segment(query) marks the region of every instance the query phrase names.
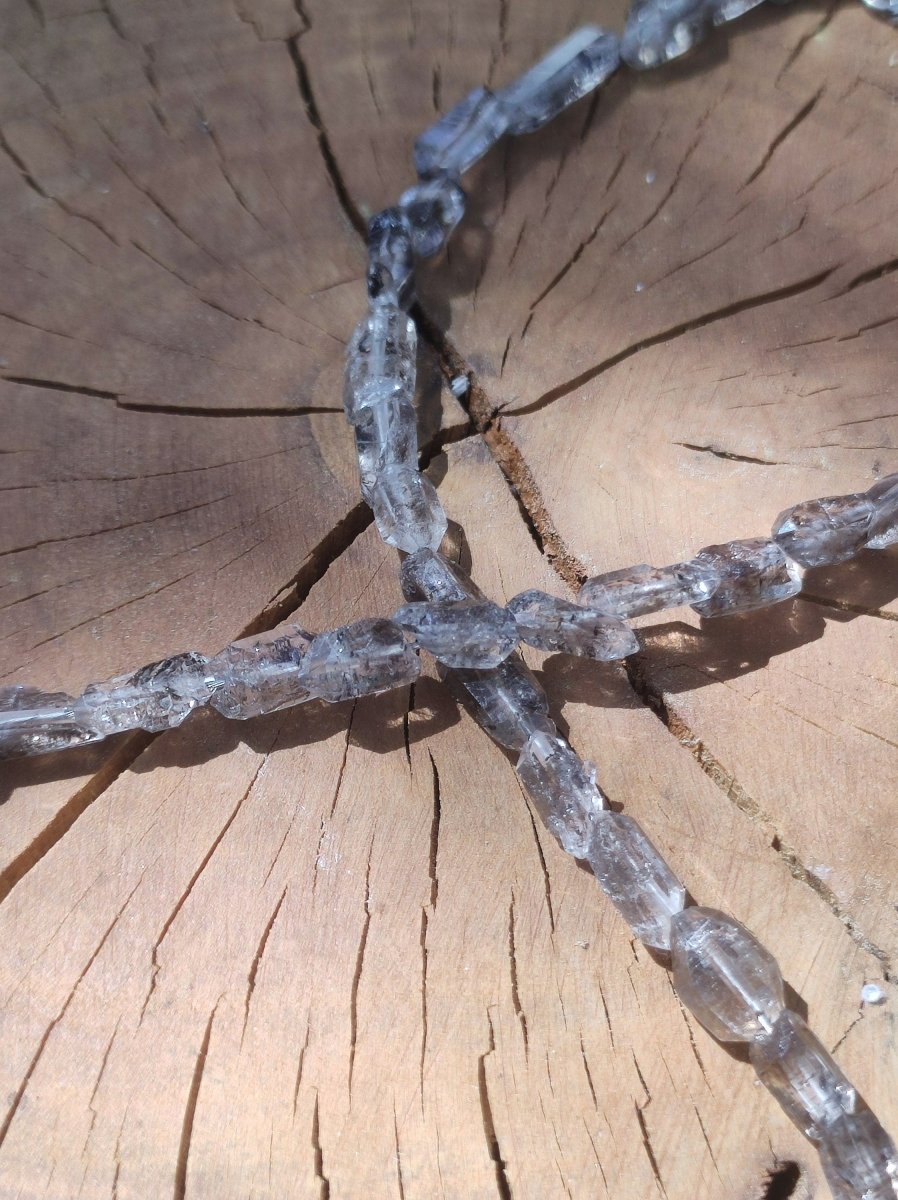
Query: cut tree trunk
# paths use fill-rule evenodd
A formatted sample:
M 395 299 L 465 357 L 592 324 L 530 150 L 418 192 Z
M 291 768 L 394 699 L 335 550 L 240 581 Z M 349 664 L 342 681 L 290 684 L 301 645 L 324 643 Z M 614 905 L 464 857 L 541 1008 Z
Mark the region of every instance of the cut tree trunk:
M 2 767 L 0 795 L 0 1195 L 25 1198 L 466 1197 L 755 1200 L 826 1195 L 814 1153 L 737 1056 L 717 1045 L 679 1006 L 667 973 L 631 936 L 592 878 L 534 820 L 506 757 L 429 676 L 409 691 L 234 724 L 202 711 L 178 729 Z M 414 135 L 474 85 L 505 82 L 583 20 L 622 26 L 622 4 L 260 0 L 6 2 L 0 81 L 2 312 L 2 680 L 70 691 L 188 647 L 205 652 L 290 617 L 316 630 L 395 608 L 397 555 L 381 543 L 357 492 L 353 440 L 340 403 L 343 345 L 364 308 L 364 220 L 409 184 Z M 646 75 L 623 74 L 540 133 L 504 144 L 469 175 L 469 213 L 444 259 L 422 270 L 422 450 L 450 515 L 465 527 L 477 582 L 499 601 L 529 586 L 564 594 L 587 574 L 639 562 L 671 563 L 712 542 L 766 533 L 778 511 L 803 498 L 859 490 L 897 467 L 898 34 L 858 4 L 763 6 L 674 66 Z M 770 946 L 813 1026 L 888 1126 L 898 1132 L 895 1019 L 898 558 L 889 550 L 808 577 L 806 595 L 764 613 L 702 625 L 689 610 L 642 619 L 642 651 L 624 666 L 531 656 L 577 750 L 597 761 L 604 789 L 643 824 L 699 901 L 732 911 Z M 463 369 L 474 381 L 463 408 L 443 381 Z M 862 1007 L 861 986 L 880 983 L 886 1002 Z

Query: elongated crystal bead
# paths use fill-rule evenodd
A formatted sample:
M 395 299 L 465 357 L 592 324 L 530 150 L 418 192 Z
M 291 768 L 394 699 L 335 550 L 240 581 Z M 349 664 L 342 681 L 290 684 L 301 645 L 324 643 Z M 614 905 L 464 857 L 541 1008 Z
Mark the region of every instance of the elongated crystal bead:
M 443 175 L 421 181 L 400 195 L 399 205 L 408 223 L 413 251 L 419 256 L 425 258 L 435 255 L 443 248 L 449 237 L 464 215 L 466 204 L 465 194 L 457 180 L 449 176 Z
M 120 676 L 108 681 L 89 685 L 80 699 L 89 722 L 106 736 L 124 730 L 139 728 L 154 732 L 177 726 L 196 708 L 207 703 L 215 690 L 216 680 L 208 657 L 192 652 L 188 652 L 142 667 L 134 673 Z
M 628 65 L 636 69 L 652 68 L 677 58 L 686 53 L 705 36 L 709 22 L 706 0 L 634 0 L 629 12 L 621 42 L 621 56 Z
M 534 732 L 521 750 L 516 768 L 519 778 L 547 827 L 568 853 L 577 858 L 585 858 L 591 845 L 598 817 L 607 806 L 607 801 L 595 782 L 595 769 L 581 760 L 563 738 L 543 732 Z
M 385 619 L 367 619 L 320 634 L 313 639 L 300 665 L 301 681 L 312 696 L 334 703 L 412 683 L 420 675 L 420 661 L 413 645 L 408 642 L 399 626 Z
M 709 5 L 709 15 L 712 25 L 718 26 L 736 19 L 760 4 L 764 0 L 717 0 Z
M 874 514 L 866 546 L 871 549 L 882 549 L 898 542 L 898 473 L 881 479 L 868 490 L 867 495 L 874 507 Z M 896 0 L 894 12 L 898 15 L 898 0 Z
M 688 907 L 673 917 L 671 929 L 671 947 L 674 985 L 680 998 L 706 1029 L 721 1041 L 749 1041 L 764 1033 L 769 1034 L 784 1008 L 783 980 L 775 960 L 744 926 L 726 914 L 710 908 Z
M 406 600 L 429 600 L 438 602 L 461 601 L 467 599 L 485 599 L 483 592 L 459 566 L 437 551 L 426 548 L 422 548 L 405 559 L 400 570 L 400 584 Z
M 592 607 L 584 607 L 534 589 L 518 594 L 506 606 L 516 622 L 521 640 L 541 650 L 561 652 L 606 661 L 624 658 L 638 649 L 638 641 L 632 630 L 616 617 Z
M 435 489 L 427 478 L 415 469 L 399 466 L 391 466 L 377 476 L 370 490 L 369 499 L 380 535 L 386 543 L 411 553 L 423 547 L 437 548 L 446 532 L 448 521 Z
M 407 307 L 413 298 L 414 288 L 412 245 L 412 235 L 405 213 L 397 206 L 380 212 L 370 219 L 368 227 L 368 258 L 367 285 L 369 298 L 375 305 L 386 304 L 403 307 Z
M 695 558 L 718 572 L 720 579 L 718 587 L 708 600 L 693 604 L 693 608 L 705 618 L 747 611 L 774 604 L 797 594 L 801 587 L 803 568 L 791 559 L 776 542 L 765 539 L 747 539 L 703 548 Z
M 579 595 L 579 602 L 626 619 L 668 608 L 699 603 L 712 596 L 720 581 L 720 575 L 711 562 L 693 560 L 658 568 L 642 564 L 587 579 L 582 586 Z
M 597 816 L 586 856 L 599 883 L 640 940 L 650 947 L 665 951 L 671 948 L 671 919 L 684 908 L 686 896 L 685 888 L 637 822 L 628 816 L 608 811 Z
M 492 601 L 466 601 L 445 603 L 415 602 L 405 605 L 394 614 L 393 620 L 414 636 L 417 642 L 447 666 L 488 669 L 496 666 L 514 650 L 519 642 L 517 628 L 512 615 Z
M 520 751 L 531 735 L 537 732 L 552 734 L 558 733 L 548 715 L 548 701 L 544 691 L 516 651 L 492 670 L 454 669 L 451 673 L 451 678 L 461 684 L 473 704 L 475 716 L 482 728 L 500 744 L 507 748 Z
M 867 1108 L 853 1114 L 846 1113 L 826 1129 L 820 1147 L 821 1164 L 832 1191 L 834 1200 L 896 1200 L 898 1196 L 898 1153 L 893 1142 L 874 1115 Z
M 0 758 L 46 753 L 84 744 L 105 736 L 103 732 L 95 728 L 79 701 L 65 693 L 48 693 L 27 685 L 15 685 L 0 689 Z
M 566 108 L 600 85 L 617 69 L 620 59 L 618 37 L 595 26 L 584 26 L 562 41 L 528 71 L 496 95 L 508 116 L 508 131 L 515 135 L 531 132 L 551 120 Z
M 348 420 L 355 425 L 364 417 L 364 410 L 381 401 L 389 399 L 403 399 L 410 401 L 414 398 L 417 336 L 414 322 L 395 305 L 375 306 L 356 328 L 348 346 L 344 390 L 344 406 Z
M 269 632 L 232 643 L 209 663 L 209 669 L 220 682 L 211 697 L 210 704 L 229 719 L 245 719 L 299 704 L 309 698 L 309 692 L 300 675 L 300 666 L 314 637 L 296 625 L 288 625 Z
M 781 513 L 774 524 L 772 536 L 789 557 L 807 567 L 836 564 L 847 560 L 862 549 L 869 534 L 875 512 L 874 505 L 864 493 L 844 496 L 829 497 L 803 502 Z
M 889 17 L 898 17 L 898 0 L 863 0 L 866 6 L 876 13 Z
M 825 1130 L 846 1113 L 854 1113 L 857 1103 L 857 1093 L 829 1053 L 798 1014 L 787 1010 L 780 1015 L 770 1034 L 763 1034 L 752 1041 L 749 1052 L 752 1063 L 761 1081 L 776 1098 L 788 1116 L 807 1137 L 818 1141 Z
M 368 500 L 377 478 L 390 466 L 402 466 L 412 469 L 417 467 L 418 450 L 415 407 L 407 398 L 394 396 L 374 403 L 360 412 L 355 425 L 355 433 L 361 493 Z
M 414 146 L 414 160 L 417 173 L 423 178 L 441 174 L 460 176 L 482 157 L 505 133 L 508 121 L 506 113 L 498 99 L 489 89 L 481 87 L 471 92 L 419 136 Z

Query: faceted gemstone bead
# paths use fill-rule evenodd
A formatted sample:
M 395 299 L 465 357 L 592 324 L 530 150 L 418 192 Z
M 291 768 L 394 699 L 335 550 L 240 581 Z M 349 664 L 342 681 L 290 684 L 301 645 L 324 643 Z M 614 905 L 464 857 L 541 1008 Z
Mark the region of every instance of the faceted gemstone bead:
M 898 17 L 898 0 L 863 0 L 867 7 L 877 13 L 894 18 Z
M 381 401 L 393 398 L 411 401 L 414 397 L 415 385 L 417 336 L 414 321 L 394 305 L 376 305 L 356 328 L 348 346 L 344 390 L 344 406 L 348 420 L 355 425 L 363 418 L 365 409 Z
M 508 116 L 508 132 L 517 135 L 531 132 L 555 117 L 566 108 L 600 85 L 617 69 L 620 60 L 619 39 L 595 26 L 586 26 L 576 31 L 557 45 L 542 59 L 510 85 L 498 93 L 498 98 Z
M 711 3 L 709 9 L 710 19 L 713 25 L 718 26 L 736 19 L 760 4 L 763 0 L 719 0 Z
M 847 560 L 862 549 L 868 537 L 875 511 L 873 503 L 864 493 L 844 496 L 829 497 L 803 502 L 781 513 L 774 524 L 772 536 L 789 557 L 807 567 L 836 564 Z
M 445 603 L 415 602 L 405 605 L 394 614 L 393 620 L 413 635 L 419 644 L 447 666 L 487 669 L 496 666 L 507 657 L 518 644 L 518 634 L 514 619 L 506 610 L 490 601 L 466 601 Z
M 581 587 L 579 598 L 581 604 L 590 605 L 623 618 L 629 618 L 673 607 L 702 602 L 712 596 L 720 581 L 720 575 L 710 562 L 692 560 L 658 568 L 642 564 L 587 579 Z
M 367 619 L 320 634 L 314 638 L 302 660 L 300 671 L 302 682 L 312 696 L 334 703 L 387 690 L 414 682 L 420 674 L 420 661 L 414 647 L 406 639 L 401 628 L 391 621 L 382 619 Z
M 481 87 L 473 91 L 420 135 L 415 143 L 414 160 L 418 176 L 425 178 L 441 174 L 460 176 L 482 157 L 501 137 L 507 129 L 507 116 L 498 98 L 488 89 Z
M 853 1114 L 846 1113 L 826 1130 L 820 1148 L 821 1163 L 835 1200 L 896 1200 L 898 1196 L 898 1155 L 894 1144 L 875 1116 L 867 1108 Z
M 784 1008 L 783 981 L 776 961 L 745 927 L 726 914 L 710 908 L 688 907 L 673 917 L 671 929 L 671 945 L 674 986 L 680 998 L 706 1029 L 721 1041 L 749 1041 L 763 1033 L 769 1034 Z
M 439 602 L 460 601 L 467 599 L 485 599 L 484 594 L 462 569 L 439 552 L 425 547 L 405 559 L 400 570 L 400 582 L 403 594 L 408 601 L 421 599 Z
M 103 733 L 94 728 L 79 701 L 65 693 L 48 693 L 27 685 L 15 685 L 0 689 L 0 758 L 45 753 L 87 743 L 102 738 Z
M 500 744 L 510 749 L 520 750 L 534 732 L 557 733 L 548 715 L 548 699 L 532 673 L 517 653 L 513 653 L 495 668 L 489 670 L 455 669 L 451 676 L 462 685 L 473 703 L 476 718 L 483 729 Z
M 671 943 L 671 923 L 673 916 L 684 909 L 686 890 L 637 822 L 628 816 L 610 811 L 601 814 L 596 820 L 586 857 L 599 883 L 640 940 L 649 946 L 661 950 L 669 950 Z
M 196 708 L 207 703 L 216 688 L 216 680 L 208 658 L 194 652 L 187 652 L 143 667 L 132 674 L 120 676 L 106 682 L 88 685 L 81 698 L 88 720 L 105 736 L 124 730 L 139 728 L 154 732 L 177 726 Z
M 595 768 L 581 760 L 562 737 L 535 731 L 522 748 L 516 767 L 519 778 L 547 827 L 568 853 L 577 858 L 584 858 L 589 850 L 598 818 L 608 804 L 606 799 L 595 783 Z
M 776 542 L 763 539 L 748 539 L 704 547 L 696 557 L 696 561 L 708 565 L 719 573 L 720 583 L 710 598 L 702 603 L 694 603 L 692 607 L 705 618 L 752 610 L 782 601 L 799 593 L 804 569 L 791 559 Z
M 448 521 L 436 492 L 429 480 L 415 469 L 401 466 L 391 466 L 378 476 L 370 490 L 369 500 L 381 538 L 388 544 L 411 553 L 423 547 L 437 548 L 446 532 Z
M 866 544 L 869 549 L 881 549 L 898 542 L 898 473 L 881 479 L 868 490 L 867 495 L 874 507 L 874 514 L 868 539 Z M 895 11 L 898 16 L 898 2 Z
M 414 293 L 412 235 L 406 216 L 400 208 L 394 207 L 380 212 L 370 219 L 368 227 L 368 257 L 367 286 L 369 298 L 374 303 L 406 307 L 411 303 Z
M 858 1102 L 855 1090 L 823 1045 L 796 1013 L 786 1010 L 780 1016 L 769 1035 L 758 1036 L 750 1045 L 750 1058 L 762 1083 L 772 1092 L 788 1116 L 807 1137 L 818 1141 L 826 1129 L 845 1113 L 853 1113 Z
M 621 56 L 628 65 L 636 69 L 653 68 L 683 55 L 703 38 L 708 28 L 709 16 L 705 0 L 635 0 L 629 11 L 621 43 Z
M 379 401 L 360 411 L 355 427 L 361 494 L 368 500 L 377 477 L 388 467 L 398 465 L 413 469 L 417 467 L 418 451 L 415 407 L 407 398 L 394 396 Z
M 638 649 L 638 642 L 633 631 L 619 619 L 597 609 L 584 607 L 534 589 L 519 594 L 506 605 L 517 623 L 520 638 L 528 644 L 545 651 L 554 651 L 606 661 L 624 658 Z
M 437 254 L 445 245 L 449 237 L 464 215 L 467 197 L 456 179 L 444 174 L 430 179 L 425 179 L 404 192 L 400 197 L 399 204 L 408 224 L 414 253 L 424 258 Z
M 299 666 L 314 637 L 296 625 L 288 625 L 260 635 L 232 643 L 209 663 L 209 669 L 221 683 L 211 697 L 210 704 L 225 716 L 232 719 L 245 719 L 298 704 L 309 698 L 308 690 L 301 680 Z

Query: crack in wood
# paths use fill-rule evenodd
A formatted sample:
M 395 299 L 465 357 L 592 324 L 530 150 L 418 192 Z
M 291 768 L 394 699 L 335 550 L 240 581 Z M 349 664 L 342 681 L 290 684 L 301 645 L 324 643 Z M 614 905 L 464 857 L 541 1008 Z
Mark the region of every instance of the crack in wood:
M 213 1024 L 219 1001 L 212 1009 L 206 1025 L 202 1042 L 197 1056 L 183 1117 L 180 1141 L 177 1159 L 173 1194 L 174 1200 L 184 1200 L 186 1192 L 188 1161 L 199 1095 L 211 1038 Z

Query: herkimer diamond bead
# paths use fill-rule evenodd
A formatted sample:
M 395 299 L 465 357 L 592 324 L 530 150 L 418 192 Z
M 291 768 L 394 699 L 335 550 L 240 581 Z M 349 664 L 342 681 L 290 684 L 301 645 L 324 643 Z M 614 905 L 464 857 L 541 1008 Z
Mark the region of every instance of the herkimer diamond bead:
M 516 622 L 521 640 L 538 649 L 582 656 L 602 661 L 621 659 L 638 650 L 638 641 L 632 630 L 619 619 L 595 608 L 581 606 L 534 589 L 518 594 L 506 606 Z
M 475 716 L 482 728 L 500 744 L 509 749 L 520 750 L 534 732 L 558 733 L 548 716 L 548 699 L 533 674 L 517 653 L 513 653 L 495 668 L 489 670 L 467 669 L 453 669 L 450 680 L 461 684 L 472 702 Z
M 88 743 L 104 736 L 90 721 L 79 700 L 63 693 L 48 693 L 26 685 L 16 685 L 0 689 L 0 758 L 46 753 Z
M 705 1028 L 721 1041 L 750 1041 L 762 1034 L 769 1034 L 784 1009 L 783 981 L 776 961 L 742 924 L 725 914 L 711 908 L 689 907 L 672 917 L 671 946 L 674 986 L 680 998 Z
M 448 521 L 434 487 L 427 478 L 415 469 L 401 466 L 391 466 L 382 472 L 373 483 L 368 497 L 381 538 L 388 544 L 411 553 L 423 547 L 437 548 L 446 532 Z
M 535 731 L 522 748 L 516 767 L 517 774 L 547 827 L 568 853 L 577 858 L 584 858 L 589 851 L 597 821 L 607 805 L 607 800 L 596 784 L 594 768 L 582 761 L 563 738 Z
M 896 1200 L 898 1196 L 898 1153 L 893 1142 L 873 1113 L 866 1108 L 853 1114 L 846 1113 L 827 1128 L 819 1148 L 822 1166 L 835 1200 Z
M 300 669 L 302 682 L 312 696 L 333 703 L 383 691 L 414 682 L 420 674 L 420 661 L 413 645 L 408 642 L 399 626 L 387 619 L 367 619 L 320 634 L 311 643 L 302 661 Z
M 216 679 L 208 657 L 193 652 L 188 652 L 142 667 L 132 674 L 119 676 L 109 681 L 89 685 L 80 698 L 90 722 L 105 735 L 136 728 L 156 732 L 179 725 L 196 708 L 207 703 L 216 688 Z
M 438 551 L 423 548 L 405 559 L 400 569 L 400 586 L 407 601 L 428 600 L 437 602 L 460 601 L 467 599 L 485 599 L 483 592 L 458 565 L 448 559 Z
M 413 400 L 415 388 L 417 334 L 415 324 L 409 316 L 393 305 L 380 305 L 373 308 L 355 330 L 348 346 L 344 387 L 344 406 L 347 418 L 354 425 L 364 418 L 364 409 L 385 399 Z
M 287 625 L 269 632 L 232 643 L 209 663 L 209 669 L 220 682 L 210 700 L 210 705 L 230 719 L 245 719 L 299 704 L 309 698 L 309 691 L 302 681 L 299 668 L 304 656 L 314 637 L 296 625 Z
M 551 120 L 566 108 L 603 83 L 617 68 L 620 61 L 619 38 L 595 26 L 586 26 L 573 33 L 553 48 L 547 55 L 511 84 L 498 93 L 498 98 L 509 117 L 508 131 L 515 136 L 531 132 Z
M 377 477 L 388 467 L 398 465 L 413 469 L 417 467 L 418 450 L 415 407 L 407 398 L 394 396 L 379 401 L 360 411 L 355 426 L 355 433 L 361 493 L 368 500 Z
M 898 17 L 898 0 L 863 0 L 867 7 L 877 13 L 882 14 L 888 17 Z
M 413 602 L 402 607 L 393 615 L 393 620 L 414 636 L 418 643 L 447 666 L 487 669 L 498 666 L 518 645 L 518 632 L 512 615 L 491 601 L 465 601 L 458 602 Z
M 870 531 L 875 512 L 874 505 L 865 494 L 829 497 L 803 502 L 781 513 L 777 518 L 771 536 L 792 559 L 807 567 L 838 564 L 854 556 L 865 544 Z
M 685 889 L 637 822 L 628 816 L 608 811 L 601 814 L 596 820 L 586 857 L 600 885 L 642 942 L 656 949 L 669 951 L 671 943 L 671 923 L 673 916 L 684 909 L 686 894 Z
M 414 253 L 423 258 L 434 256 L 444 247 L 450 235 L 464 215 L 466 204 L 465 194 L 457 180 L 447 175 L 442 175 L 420 181 L 400 195 L 399 206 L 407 220 Z
M 709 8 L 710 20 L 715 27 L 736 19 L 760 4 L 763 0 L 716 0 L 716 2 L 711 2 Z M 781 4 L 782 0 L 778 0 Z
M 369 299 L 376 305 L 387 304 L 408 307 L 414 297 L 414 283 L 412 245 L 412 235 L 405 213 L 397 206 L 380 212 L 370 219 L 368 227 L 368 256 L 367 287 Z
M 414 148 L 414 160 L 417 173 L 423 178 L 444 174 L 460 176 L 482 157 L 506 132 L 508 121 L 505 111 L 497 97 L 488 89 L 481 87 L 471 92 L 417 138 Z
M 720 579 L 718 587 L 708 600 L 691 606 L 705 618 L 752 610 L 779 602 L 797 594 L 801 587 L 803 568 L 788 556 L 776 542 L 765 539 L 746 539 L 703 548 L 696 556 L 696 561 L 707 565 L 718 572 Z
M 579 602 L 624 618 L 629 618 L 673 607 L 702 602 L 712 596 L 720 581 L 720 575 L 711 563 L 693 560 L 658 568 L 642 564 L 587 579 L 581 587 Z
M 874 507 L 874 515 L 869 536 L 866 545 L 869 549 L 882 549 L 898 542 L 898 473 L 881 479 L 868 490 L 867 495 Z M 896 0 L 896 15 L 898 15 L 898 0 Z
M 846 1113 L 853 1113 L 857 1105 L 857 1095 L 854 1088 L 825 1048 L 798 1014 L 787 1010 L 781 1014 L 769 1035 L 762 1035 L 752 1041 L 749 1051 L 751 1060 L 761 1081 L 776 1098 L 788 1116 L 807 1137 L 819 1140 L 825 1130 Z
M 710 21 L 706 0 L 634 0 L 629 12 L 621 42 L 621 56 L 628 65 L 636 69 L 653 68 L 679 57 L 687 52 L 704 37 Z

